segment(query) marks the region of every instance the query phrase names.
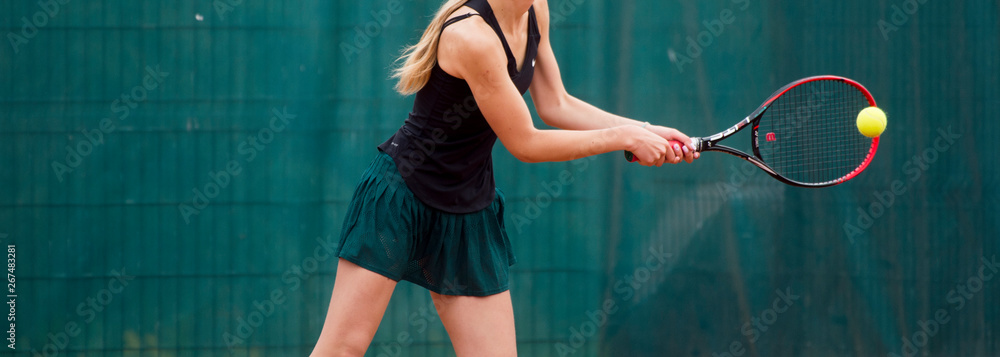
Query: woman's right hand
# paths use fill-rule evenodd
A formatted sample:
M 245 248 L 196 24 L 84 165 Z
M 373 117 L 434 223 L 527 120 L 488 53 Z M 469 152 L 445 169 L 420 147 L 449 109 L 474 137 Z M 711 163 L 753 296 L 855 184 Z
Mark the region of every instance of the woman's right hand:
M 630 125 L 621 127 L 626 150 L 632 152 L 638 160 L 639 164 L 646 166 L 661 166 L 665 163 L 678 163 L 680 160 L 669 142 L 662 137 L 644 128 Z

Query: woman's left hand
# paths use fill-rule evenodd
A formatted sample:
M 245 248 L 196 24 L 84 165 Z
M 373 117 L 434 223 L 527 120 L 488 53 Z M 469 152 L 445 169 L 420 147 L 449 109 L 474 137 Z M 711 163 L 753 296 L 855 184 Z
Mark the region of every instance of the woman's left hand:
M 662 126 L 653 125 L 649 125 L 644 128 L 662 137 L 667 140 L 677 141 L 685 144 L 678 147 L 671 146 L 675 153 L 675 161 L 672 163 L 679 163 L 681 158 L 688 163 L 692 163 L 694 159 L 700 158 L 700 153 L 696 152 L 691 143 L 691 138 L 677 130 L 676 129 Z

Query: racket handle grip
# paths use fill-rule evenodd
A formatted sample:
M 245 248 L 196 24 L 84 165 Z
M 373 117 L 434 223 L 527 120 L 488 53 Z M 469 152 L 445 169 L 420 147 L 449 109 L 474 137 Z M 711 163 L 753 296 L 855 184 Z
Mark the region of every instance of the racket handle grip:
M 627 161 L 632 162 L 638 162 L 639 160 L 632 152 L 628 151 L 624 151 L 624 154 Z M 672 140 L 668 141 L 671 147 L 674 145 L 678 145 L 682 146 L 686 145 L 678 141 Z

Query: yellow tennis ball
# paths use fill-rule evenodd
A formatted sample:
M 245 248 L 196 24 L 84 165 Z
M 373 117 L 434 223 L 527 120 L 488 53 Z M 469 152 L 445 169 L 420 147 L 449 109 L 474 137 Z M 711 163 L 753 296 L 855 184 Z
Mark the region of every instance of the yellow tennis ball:
M 856 123 L 858 129 L 864 136 L 872 138 L 879 136 L 885 130 L 887 123 L 886 114 L 880 109 L 876 107 L 867 107 L 861 111 L 858 115 Z

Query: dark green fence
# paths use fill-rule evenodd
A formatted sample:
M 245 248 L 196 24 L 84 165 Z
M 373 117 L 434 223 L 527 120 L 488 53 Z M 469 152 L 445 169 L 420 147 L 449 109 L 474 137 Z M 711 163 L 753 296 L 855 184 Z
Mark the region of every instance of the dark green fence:
M 566 85 L 574 95 L 614 112 L 704 136 L 734 123 L 780 85 L 805 76 L 836 73 L 866 84 L 890 118 L 873 165 L 858 178 L 838 187 L 814 190 L 786 187 L 731 156 L 708 154 L 694 164 L 651 169 L 625 163 L 618 153 L 566 163 L 523 164 L 496 146 L 496 181 L 508 196 L 507 222 L 519 259 L 511 277 L 520 353 L 527 356 L 743 356 L 1000 355 L 997 255 L 1000 215 L 996 139 L 1000 133 L 1000 6 L 994 1 L 903 0 L 822 2 L 552 0 L 552 40 Z M 439 1 L 119 1 L 17 0 L 0 5 L 5 41 L 0 50 L 0 244 L 16 251 L 13 285 L 16 349 L 2 352 L 26 355 L 307 355 L 321 330 L 337 261 L 329 255 L 354 186 L 379 144 L 400 125 L 413 101 L 393 93 L 387 72 L 400 48 L 418 37 Z M 372 356 L 436 356 L 454 354 L 425 290 L 401 283 L 368 354 Z

